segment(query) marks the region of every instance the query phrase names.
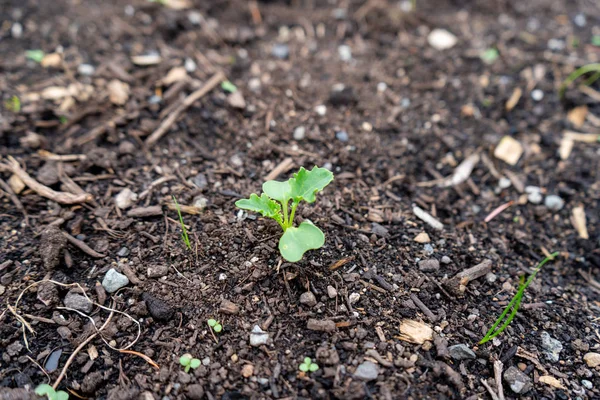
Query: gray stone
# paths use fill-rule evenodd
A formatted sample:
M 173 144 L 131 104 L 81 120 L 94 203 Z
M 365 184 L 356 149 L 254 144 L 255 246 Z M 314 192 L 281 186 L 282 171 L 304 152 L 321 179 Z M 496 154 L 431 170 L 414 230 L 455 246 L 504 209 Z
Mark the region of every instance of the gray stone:
M 354 377 L 361 380 L 368 381 L 376 380 L 379 374 L 379 369 L 377 365 L 369 361 L 365 361 L 359 365 L 354 373 Z
M 95 72 L 95 68 L 93 65 L 87 64 L 80 64 L 78 67 L 78 73 L 81 75 L 86 76 L 90 76 L 94 74 Z
M 584 386 L 586 389 L 591 390 L 593 387 L 593 385 L 591 381 L 583 379 L 581 382 L 582 386 Z
M 551 210 L 555 211 L 559 211 L 563 208 L 565 203 L 563 199 L 559 196 L 555 195 L 548 195 L 544 200 L 544 205 Z
M 354 292 L 350 294 L 348 299 L 351 304 L 353 304 L 359 301 L 360 297 L 360 294 L 356 292 Z
M 123 247 L 118 251 L 117 256 L 122 257 L 126 257 L 130 254 L 130 250 L 126 247 Z
M 327 332 L 330 333 L 334 331 L 335 331 L 336 327 L 335 322 L 331 320 L 325 320 L 309 319 L 307 323 L 307 329 L 315 331 Z
M 439 270 L 440 266 L 439 261 L 435 259 L 429 259 L 425 260 L 419 261 L 418 266 L 420 271 L 427 272 L 434 272 L 438 270 Z
M 301 294 L 300 299 L 300 303 L 305 305 L 309 307 L 314 307 L 317 303 L 316 297 L 315 296 L 312 292 L 308 291 Z
M 129 279 L 124 275 L 118 272 L 112 267 L 106 274 L 101 284 L 108 293 L 113 293 L 129 284 Z
M 289 55 L 289 46 L 285 44 L 276 44 L 272 47 L 271 54 L 275 57 L 281 59 L 287 59 Z
M 349 137 L 347 132 L 342 130 L 343 131 L 340 131 L 336 132 L 336 138 L 342 142 L 348 142 L 349 138 Z
M 329 298 L 335 298 L 337 295 L 338 294 L 337 291 L 333 286 L 329 285 L 328 287 L 327 285 L 327 291 Z
M 345 62 L 352 60 L 352 52 L 350 47 L 346 45 L 340 45 L 338 48 L 338 54 L 340 59 Z
M 448 347 L 449 354 L 452 358 L 456 360 L 472 359 L 476 359 L 476 354 L 465 344 L 459 344 Z
M 492 272 L 490 272 L 485 275 L 486 280 L 490 283 L 494 283 L 497 279 L 497 275 Z
M 541 345 L 544 350 L 544 354 L 548 360 L 555 363 L 559 361 L 560 357 L 560 353 L 563 348 L 562 344 L 558 340 L 551 337 L 548 333 L 544 331 L 540 334 L 541 341 Z
M 154 265 L 156 266 L 152 266 L 148 267 L 147 272 L 147 276 L 150 278 L 159 278 L 164 276 L 167 275 L 169 269 L 168 265 Z
M 503 375 L 504 379 L 514 393 L 521 394 L 526 393 L 532 389 L 531 379 L 516 367 L 512 366 L 505 371 Z
M 192 183 L 198 187 L 198 188 L 203 189 L 207 187 L 208 185 L 208 183 L 206 175 L 202 173 L 198 173 L 192 180 Z
M 86 298 L 82 295 L 73 292 L 69 292 L 64 299 L 64 303 L 65 307 L 71 308 L 86 313 L 90 313 L 93 308 L 93 304 Z
M 542 200 L 542 196 L 540 192 L 531 192 L 533 193 L 529 193 L 527 197 L 528 201 L 533 204 L 540 204 Z
M 451 258 L 447 256 L 443 256 L 441 260 L 442 263 L 445 264 L 450 264 L 452 262 Z
M 305 138 L 305 134 L 306 130 L 304 126 L 299 126 L 297 127 L 296 127 L 293 133 L 293 136 L 294 140 L 299 141 L 303 140 Z
M 256 347 L 266 344 L 269 338 L 269 337 L 268 333 L 264 331 L 257 325 L 255 325 L 250 334 L 250 344 L 251 346 Z

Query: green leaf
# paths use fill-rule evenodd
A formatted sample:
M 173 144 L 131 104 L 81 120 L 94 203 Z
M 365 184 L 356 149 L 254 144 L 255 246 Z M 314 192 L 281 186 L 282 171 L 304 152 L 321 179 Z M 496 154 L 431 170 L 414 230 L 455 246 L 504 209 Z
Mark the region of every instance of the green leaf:
M 594 46 L 600 47 L 600 35 L 594 35 L 591 40 L 591 44 Z
M 45 384 L 41 384 L 37 386 L 35 390 L 35 394 L 39 396 L 47 396 L 50 398 L 54 398 L 56 394 L 55 390 L 51 385 Z
M 317 249 L 323 246 L 325 239 L 323 232 L 317 227 L 311 223 L 307 222 L 303 222 L 299 227 L 289 227 L 284 233 L 279 242 L 279 247 L 282 257 L 290 262 L 296 262 L 300 260 L 305 252 L 312 249 Z
M 252 194 L 249 199 L 242 199 L 238 200 L 235 204 L 238 208 L 260 213 L 262 216 L 272 218 L 280 222 L 282 218 L 281 215 L 281 206 L 276 202 L 270 199 L 264 192 L 259 198 L 257 194 Z
M 292 190 L 290 184 L 290 180 L 283 182 L 272 180 L 264 183 L 262 187 L 265 194 L 269 197 L 275 200 L 279 201 L 283 204 L 290 199 Z
M 220 324 L 218 324 L 213 327 L 214 332 L 219 333 L 222 331 L 222 325 Z
M 311 364 L 312 361 L 310 357 L 305 357 L 304 359 L 304 363 L 307 364 Z
M 310 372 L 314 372 L 318 370 L 319 368 L 318 364 L 312 363 L 311 364 L 309 368 Z
M 498 58 L 499 57 L 499 53 L 497 49 L 495 48 L 489 48 L 487 49 L 481 53 L 480 57 L 482 61 L 483 61 L 487 64 L 491 64 L 495 62 Z
M 55 399 L 58 400 L 67 400 L 69 399 L 69 395 L 67 392 L 63 391 L 59 391 L 55 393 L 57 394 L 56 395 Z
M 215 327 L 213 326 L 217 325 L 217 321 L 214 319 L 208 319 L 207 322 L 210 327 Z
M 200 366 L 201 362 L 199 359 L 193 358 L 195 359 L 192 359 L 189 366 L 194 369 L 198 368 Z
M 309 368 L 309 365 L 308 365 L 304 363 L 299 365 L 299 370 L 303 372 L 308 372 Z
M 182 366 L 186 366 L 190 365 L 191 359 L 192 361 L 192 356 L 189 354 L 184 354 L 184 355 L 180 357 L 179 361 Z
M 36 62 L 40 64 L 45 55 L 44 51 L 40 50 L 27 50 L 25 53 L 26 58 Z
M 232 83 L 230 81 L 226 80 L 221 83 L 221 88 L 225 91 L 231 93 L 233 93 L 237 91 L 237 87 Z
M 300 169 L 289 182 L 291 189 L 292 198 L 296 201 L 304 200 L 312 204 L 316 199 L 316 193 L 324 189 L 334 178 L 333 174 L 329 170 L 315 166 L 312 170 L 308 171 L 302 167 Z

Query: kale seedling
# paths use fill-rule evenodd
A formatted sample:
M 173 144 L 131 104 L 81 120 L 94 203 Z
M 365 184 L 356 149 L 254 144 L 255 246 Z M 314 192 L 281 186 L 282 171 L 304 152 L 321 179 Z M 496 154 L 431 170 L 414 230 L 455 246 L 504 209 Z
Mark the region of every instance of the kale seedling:
M 312 359 L 309 357 L 305 357 L 303 363 L 299 365 L 299 370 L 306 373 L 307 372 L 314 372 L 318 370 L 319 368 L 318 364 L 312 362 Z
M 35 394 L 39 396 L 46 396 L 50 400 L 69 400 L 69 394 L 64 391 L 57 391 L 51 386 L 47 384 L 41 384 L 35 388 Z
M 219 321 L 218 321 L 214 319 L 208 319 L 207 322 L 208 325 L 212 328 L 215 333 L 219 333 L 221 332 L 223 328 Z
M 263 192 L 260 197 L 256 194 L 251 194 L 250 198 L 238 200 L 235 204 L 239 208 L 256 212 L 273 219 L 280 225 L 284 232 L 279 241 L 279 250 L 284 259 L 290 262 L 296 262 L 300 260 L 305 252 L 312 249 L 317 249 L 323 246 L 325 239 L 323 232 L 309 221 L 302 222 L 297 228 L 293 224 L 295 213 L 299 203 L 303 200 L 309 203 L 315 202 L 317 192 L 322 190 L 335 178 L 328 169 L 316 167 L 309 171 L 302 167 L 292 178 L 284 182 L 271 180 L 262 184 Z M 292 202 L 290 212 L 289 205 L 290 201 Z
M 183 366 L 186 373 L 189 372 L 190 368 L 195 369 L 199 367 L 201 363 L 200 359 L 195 358 L 190 354 L 184 354 L 184 355 L 180 357 L 179 361 L 182 366 Z

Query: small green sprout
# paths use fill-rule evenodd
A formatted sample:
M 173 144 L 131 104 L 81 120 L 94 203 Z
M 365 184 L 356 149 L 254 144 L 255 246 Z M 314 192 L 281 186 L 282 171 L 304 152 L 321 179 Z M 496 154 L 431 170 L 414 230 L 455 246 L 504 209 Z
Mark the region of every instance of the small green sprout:
M 497 60 L 499 56 L 499 51 L 495 48 L 488 48 L 480 54 L 480 56 L 481 60 L 485 62 L 487 64 L 492 64 Z
M 318 370 L 319 368 L 318 364 L 312 362 L 312 359 L 309 357 L 305 357 L 303 363 L 299 365 L 299 370 L 306 373 L 307 372 L 314 372 Z
M 225 91 L 231 93 L 233 93 L 237 91 L 237 87 L 231 82 L 228 80 L 221 82 L 221 88 Z
M 35 394 L 39 396 L 46 396 L 48 400 L 69 400 L 69 394 L 64 391 L 57 391 L 51 386 L 47 384 L 41 384 L 35 388 Z
M 195 369 L 199 367 L 201 363 L 200 359 L 195 358 L 190 354 L 185 353 L 187 354 L 182 355 L 179 360 L 180 363 L 184 368 L 185 373 L 189 372 L 190 368 Z
M 587 86 L 591 85 L 593 83 L 600 78 L 600 63 L 592 63 L 583 66 L 577 69 L 573 72 L 566 78 L 562 84 L 559 89 L 559 97 L 562 98 L 568 86 L 570 85 L 581 76 L 591 73 L 593 73 L 583 84 Z
M 214 319 L 208 319 L 207 322 L 208 325 L 212 328 L 215 333 L 219 333 L 221 332 L 223 328 L 219 321 L 218 321 Z
M 594 35 L 591 40 L 591 43 L 593 46 L 600 47 L 600 35 Z
M 532 273 L 526 281 L 521 277 L 518 291 L 504 310 L 500 316 L 479 343 L 480 345 L 485 343 L 502 333 L 514 318 L 520 306 L 525 290 L 531 283 L 542 266 L 559 255 L 559 252 L 554 252 L 540 262 L 534 269 Z M 503 325 L 498 328 L 501 322 L 504 321 Z M 510 310 L 510 315 L 506 316 Z
M 21 103 L 19 97 L 15 95 L 13 95 L 10 99 L 6 100 L 4 104 L 6 109 L 15 113 L 19 113 L 21 109 Z
M 256 212 L 266 217 L 274 219 L 281 227 L 284 232 L 279 241 L 279 250 L 284 259 L 290 262 L 296 262 L 300 260 L 305 252 L 312 249 L 317 249 L 323 246 L 325 239 L 323 232 L 309 221 L 302 222 L 297 228 L 293 224 L 295 214 L 298 204 L 303 200 L 310 204 L 316 201 L 316 193 L 324 189 L 335 177 L 328 169 L 316 167 L 309 171 L 303 167 L 288 181 L 282 182 L 271 180 L 262 184 L 263 192 L 260 197 L 256 194 L 251 194 L 250 198 L 238 200 L 235 204 L 238 208 Z M 292 200 L 291 211 L 287 208 Z
M 181 237 L 185 244 L 188 249 L 188 250 L 192 250 L 192 248 L 187 231 L 187 230 L 184 223 L 181 212 L 180 207 L 174 195 L 172 197 L 175 204 L 177 210 L 182 231 Z
M 38 62 L 36 63 L 41 63 L 45 55 L 44 51 L 40 50 L 27 50 L 25 53 L 26 58 L 33 61 Z

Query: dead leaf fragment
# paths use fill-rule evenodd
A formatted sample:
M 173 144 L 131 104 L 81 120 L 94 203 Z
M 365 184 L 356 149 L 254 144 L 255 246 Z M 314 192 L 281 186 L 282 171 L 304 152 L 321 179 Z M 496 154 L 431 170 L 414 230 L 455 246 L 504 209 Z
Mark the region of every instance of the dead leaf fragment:
M 404 319 L 400 325 L 400 334 L 399 339 L 408 342 L 416 344 L 422 344 L 426 341 L 433 341 L 433 329 L 428 325 L 421 322 L 412 320 Z
M 567 160 L 569 157 L 572 151 L 574 145 L 574 141 L 572 139 L 565 137 L 564 136 L 561 140 L 560 145 L 558 152 L 561 159 L 562 160 Z
M 188 0 L 165 0 L 164 5 L 168 8 L 176 10 L 181 10 L 189 8 L 192 6 L 191 2 Z
M 64 87 L 54 86 L 50 86 L 42 91 L 40 96 L 44 99 L 49 100 L 56 100 L 61 99 L 69 95 L 69 91 L 68 88 Z
M 576 107 L 569 111 L 567 115 L 567 118 L 571 123 L 574 127 L 579 128 L 583 125 L 586 119 L 588 112 L 588 107 L 585 105 Z
M 546 384 L 558 389 L 566 389 L 561 383 L 559 380 L 552 376 L 549 375 L 539 376 L 539 381 Z
M 118 105 L 123 105 L 128 101 L 129 95 L 130 90 L 129 85 L 116 79 L 113 79 L 108 83 L 107 88 L 109 95 L 109 99 L 113 104 Z
M 496 147 L 494 151 L 494 156 L 510 165 L 514 165 L 517 163 L 523 152 L 523 148 L 520 142 L 509 136 L 504 136 Z
M 46 54 L 40 63 L 42 67 L 46 68 L 53 67 L 57 67 L 61 66 L 62 58 L 61 54 L 57 53 L 52 53 L 50 54 Z
M 511 111 L 518 103 L 522 95 L 522 89 L 518 87 L 516 88 L 515 88 L 512 94 L 508 100 L 507 101 L 505 107 L 507 111 Z
M 185 67 L 179 66 L 181 67 L 176 67 L 172 68 L 162 80 L 162 84 L 166 86 L 168 86 L 176 82 L 181 81 L 186 79 L 188 75 L 186 70 Z
M 585 239 L 589 239 L 589 236 L 586 224 L 586 220 L 585 211 L 583 206 L 573 207 L 571 221 L 573 226 L 577 231 L 580 238 Z

